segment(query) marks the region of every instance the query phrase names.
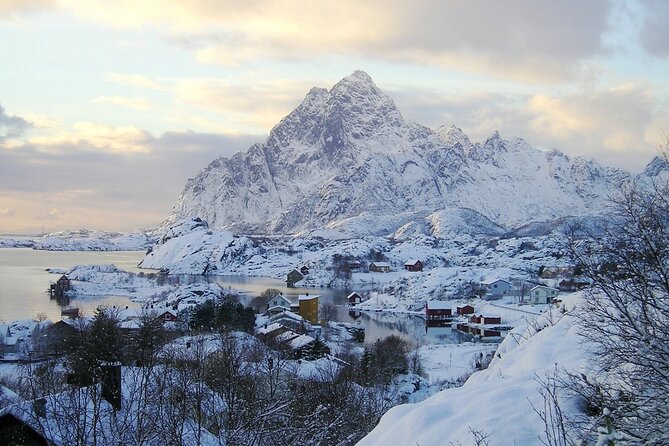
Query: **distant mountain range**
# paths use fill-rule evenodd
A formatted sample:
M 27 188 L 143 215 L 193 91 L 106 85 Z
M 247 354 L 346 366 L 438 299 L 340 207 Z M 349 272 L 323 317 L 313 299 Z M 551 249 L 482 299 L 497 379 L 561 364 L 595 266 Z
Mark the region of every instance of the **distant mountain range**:
M 533 222 L 554 220 L 562 217 L 600 213 L 614 187 L 635 177 L 623 170 L 605 167 L 592 160 L 579 157 L 572 158 L 556 150 L 542 151 L 517 138 L 506 141 L 495 131 L 484 143 L 474 143 L 456 126 L 443 126 L 435 130 L 405 120 L 391 98 L 375 85 L 367 73 L 358 70 L 329 89 L 312 88 L 300 105 L 273 128 L 267 140 L 229 158 L 217 158 L 187 183 L 171 215 L 163 224 L 165 228 L 181 219 L 199 217 L 208 222 L 210 227 L 241 233 L 283 234 L 301 232 L 337 231 L 342 233 L 384 235 L 422 232 L 432 234 L 444 230 L 439 225 L 445 218 L 453 225 L 463 224 L 496 233 Z M 641 176 L 654 176 L 667 169 L 666 162 L 658 158 L 652 161 Z

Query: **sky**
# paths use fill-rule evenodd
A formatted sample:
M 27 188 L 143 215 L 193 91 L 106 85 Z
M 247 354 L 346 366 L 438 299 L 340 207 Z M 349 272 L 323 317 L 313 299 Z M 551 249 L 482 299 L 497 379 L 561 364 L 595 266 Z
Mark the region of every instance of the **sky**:
M 407 119 L 433 128 L 453 124 L 463 129 L 473 141 L 482 141 L 496 129 L 506 138 L 522 137 L 532 145 L 596 159 L 602 164 L 639 173 L 657 153 L 669 130 L 669 9 L 663 0 L 464 1 L 452 0 L 344 0 L 312 2 L 285 0 L 0 0 L 0 193 L 0 234 L 31 234 L 84 228 L 128 232 L 155 226 L 168 216 L 186 181 L 216 158 L 246 150 L 252 143 L 264 141 L 272 127 L 297 106 L 312 86 L 328 88 L 357 69 L 365 71 L 392 97 Z

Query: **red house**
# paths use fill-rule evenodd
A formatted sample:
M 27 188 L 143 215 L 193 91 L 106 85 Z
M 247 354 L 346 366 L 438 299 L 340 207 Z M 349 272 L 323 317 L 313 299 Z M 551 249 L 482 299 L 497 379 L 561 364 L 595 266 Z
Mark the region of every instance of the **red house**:
M 452 317 L 452 308 L 450 302 L 442 301 L 427 301 L 425 306 L 426 318 L 429 319 L 437 319 L 448 318 Z
M 405 262 L 404 266 L 407 271 L 419 272 L 423 270 L 423 265 L 421 261 L 415 259 L 411 259 L 406 262 Z
M 479 323 L 486 324 L 501 324 L 501 316 L 495 315 L 482 315 L 481 318 L 481 322 Z
M 157 317 L 160 319 L 167 322 L 174 322 L 178 320 L 178 318 L 177 313 L 173 310 L 167 310 Z
M 458 306 L 456 309 L 456 313 L 459 315 L 473 314 L 475 310 L 473 306 L 469 305 L 465 305 L 463 306 Z

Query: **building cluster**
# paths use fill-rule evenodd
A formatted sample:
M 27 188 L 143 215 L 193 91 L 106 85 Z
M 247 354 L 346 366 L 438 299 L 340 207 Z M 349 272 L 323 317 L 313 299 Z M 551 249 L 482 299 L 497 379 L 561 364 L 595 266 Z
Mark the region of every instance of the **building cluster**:
M 281 294 L 275 296 L 268 302 L 266 314 L 267 322 L 257 330 L 257 336 L 267 344 L 286 353 L 293 358 L 316 358 L 325 354 L 329 353 L 329 348 L 320 341 L 321 328 L 319 324 L 319 304 L 320 296 L 307 293 L 297 296 L 297 301 L 293 302 Z

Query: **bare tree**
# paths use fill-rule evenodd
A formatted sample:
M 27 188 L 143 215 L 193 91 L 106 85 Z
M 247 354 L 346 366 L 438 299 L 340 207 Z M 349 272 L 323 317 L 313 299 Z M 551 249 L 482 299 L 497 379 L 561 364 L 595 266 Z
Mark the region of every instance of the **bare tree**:
M 632 184 L 624 188 L 616 199 L 610 224 L 603 234 L 572 244 L 575 257 L 593 282 L 580 315 L 584 328 L 583 335 L 593 348 L 597 364 L 590 373 L 574 377 L 574 390 L 584 398 L 584 411 L 606 431 L 616 432 L 617 444 L 637 444 L 652 445 L 669 444 L 669 430 L 658 427 L 669 425 L 669 348 L 669 223 L 669 184 L 657 183 L 652 185 Z

